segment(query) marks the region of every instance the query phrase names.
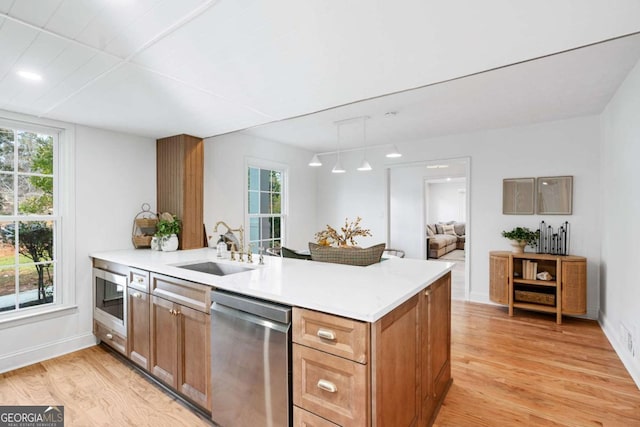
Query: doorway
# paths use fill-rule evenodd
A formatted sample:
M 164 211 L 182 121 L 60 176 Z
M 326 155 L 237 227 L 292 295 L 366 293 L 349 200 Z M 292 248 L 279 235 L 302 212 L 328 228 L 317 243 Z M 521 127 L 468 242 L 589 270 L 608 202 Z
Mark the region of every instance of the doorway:
M 395 165 L 389 168 L 387 178 L 388 246 L 402 248 L 405 252 L 407 257 L 452 262 L 452 299 L 468 300 L 470 293 L 470 266 L 471 262 L 470 249 L 470 158 L 464 157 Z M 443 225 L 453 225 L 456 235 L 444 235 Z M 446 232 L 451 233 L 450 226 Z

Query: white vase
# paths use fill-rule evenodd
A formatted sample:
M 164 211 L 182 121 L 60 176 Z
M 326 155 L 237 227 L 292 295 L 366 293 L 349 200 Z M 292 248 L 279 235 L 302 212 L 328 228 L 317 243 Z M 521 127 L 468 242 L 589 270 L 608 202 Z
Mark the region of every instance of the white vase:
M 178 238 L 176 234 L 173 234 L 167 237 L 166 236 L 162 238 L 161 245 L 162 251 L 176 251 L 178 248 L 179 243 Z
M 161 249 L 161 238 L 159 238 L 155 236 L 153 236 L 151 240 L 150 247 L 151 245 L 151 250 L 160 251 Z

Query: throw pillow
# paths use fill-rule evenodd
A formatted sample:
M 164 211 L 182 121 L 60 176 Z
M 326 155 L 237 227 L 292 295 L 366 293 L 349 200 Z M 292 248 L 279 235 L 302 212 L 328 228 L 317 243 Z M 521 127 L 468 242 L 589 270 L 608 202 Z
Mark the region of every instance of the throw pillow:
M 281 250 L 281 256 L 284 258 L 302 259 L 307 260 L 311 260 L 311 255 L 309 254 L 301 254 L 291 249 L 285 248 L 287 247 L 282 247 Z
M 432 234 L 430 235 L 435 235 L 436 233 L 436 228 L 435 224 L 427 224 L 427 230 L 431 232 Z
M 444 234 L 443 227 L 443 225 L 441 224 L 435 224 L 436 230 L 436 234 Z
M 465 234 L 465 223 L 455 223 L 454 226 L 455 234 L 458 236 L 464 236 Z
M 385 243 L 378 244 L 367 248 L 346 248 L 323 246 L 310 242 L 309 247 L 311 254 L 311 258 L 313 261 L 334 263 L 358 266 L 366 266 L 380 262 L 381 257 L 385 247 Z
M 443 225 L 443 234 L 447 235 L 451 235 L 456 236 L 454 225 Z
M 431 228 L 432 227 L 427 226 L 427 236 L 431 237 L 435 236 L 434 230 L 433 232 Z

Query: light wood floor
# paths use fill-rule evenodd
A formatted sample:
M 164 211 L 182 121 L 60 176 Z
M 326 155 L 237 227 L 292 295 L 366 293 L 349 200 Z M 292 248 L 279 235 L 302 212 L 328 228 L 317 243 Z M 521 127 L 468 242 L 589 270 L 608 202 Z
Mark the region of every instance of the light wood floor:
M 561 326 L 554 323 L 555 317 L 516 309 L 514 317 L 509 319 L 506 308 L 494 306 L 453 301 L 452 306 L 452 374 L 454 381 L 435 422 L 437 426 L 640 426 L 640 392 L 607 340 L 597 322 L 565 317 Z
M 563 325 L 556 325 L 553 317 L 517 310 L 515 317 L 509 319 L 506 308 L 453 301 L 452 306 L 452 373 L 454 381 L 436 420 L 436 426 L 640 426 L 640 393 L 614 352 L 596 322 L 564 317 Z M 205 426 L 210 425 L 99 346 L 87 349 L 0 375 L 0 404 L 65 405 L 66 426 Z

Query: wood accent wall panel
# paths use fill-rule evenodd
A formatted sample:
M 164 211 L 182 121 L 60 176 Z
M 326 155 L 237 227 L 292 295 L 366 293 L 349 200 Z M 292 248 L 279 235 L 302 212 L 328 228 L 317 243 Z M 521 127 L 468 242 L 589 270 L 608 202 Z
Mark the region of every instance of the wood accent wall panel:
M 180 249 L 202 248 L 205 241 L 203 226 L 203 194 L 204 160 L 204 145 L 202 139 L 188 135 L 178 135 L 157 140 L 157 206 L 158 212 L 169 212 L 178 216 L 182 222 L 182 229 L 180 237 Z

